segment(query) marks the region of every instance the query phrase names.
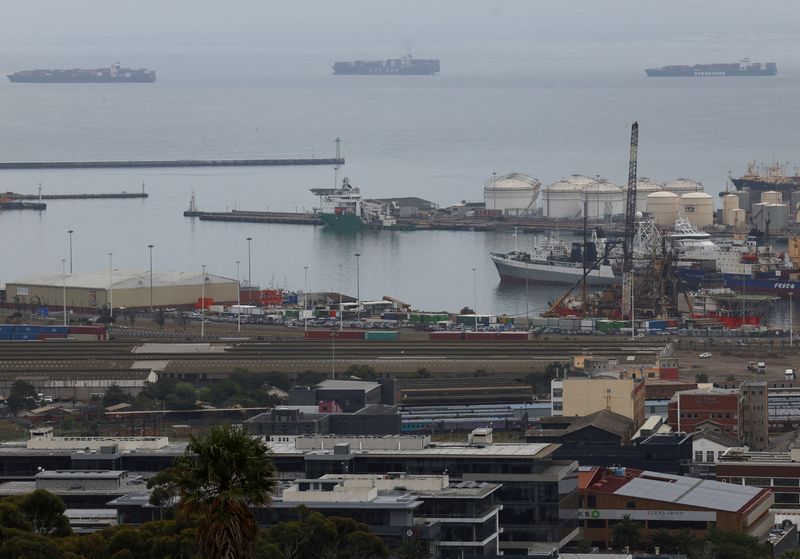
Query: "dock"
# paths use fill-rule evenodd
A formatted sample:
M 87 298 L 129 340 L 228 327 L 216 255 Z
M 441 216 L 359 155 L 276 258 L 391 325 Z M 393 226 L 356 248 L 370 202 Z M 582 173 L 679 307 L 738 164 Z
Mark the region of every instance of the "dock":
M 95 199 L 141 199 L 148 198 L 149 195 L 145 192 L 97 193 L 69 194 L 24 194 L 7 192 L 1 195 L 2 197 L 14 200 L 65 200 L 74 199 L 78 200 Z
M 459 217 L 445 216 L 428 218 L 396 218 L 396 226 L 391 229 L 424 231 L 428 230 L 472 231 L 479 232 L 502 231 L 513 231 L 515 227 L 520 233 L 538 233 L 556 230 L 571 232 L 582 232 L 584 222 L 580 219 L 569 220 L 538 217 L 511 217 L 505 216 L 500 218 L 482 217 Z M 227 212 L 212 212 L 193 210 L 183 212 L 184 217 L 197 218 L 202 221 L 240 222 L 247 223 L 271 223 L 313 225 L 324 225 L 323 221 L 315 214 L 309 213 L 251 211 L 234 210 Z M 600 226 L 608 233 L 617 233 L 621 230 L 617 224 L 590 224 L 590 227 Z
M 61 161 L 39 162 L 0 162 L 0 170 L 62 169 L 93 169 L 116 168 L 177 168 L 200 167 L 242 167 L 265 166 L 309 166 L 318 165 L 329 166 L 344 165 L 346 160 L 342 157 L 326 158 L 315 158 L 254 159 L 222 159 L 200 160 L 189 159 L 179 160 L 150 160 L 128 161 Z
M 324 225 L 323 221 L 316 215 L 309 213 L 272 212 L 252 211 L 244 211 L 234 210 L 230 212 L 209 212 L 188 210 L 183 213 L 184 217 L 196 217 L 202 221 L 242 222 L 249 223 L 269 223 L 290 224 L 313 225 Z

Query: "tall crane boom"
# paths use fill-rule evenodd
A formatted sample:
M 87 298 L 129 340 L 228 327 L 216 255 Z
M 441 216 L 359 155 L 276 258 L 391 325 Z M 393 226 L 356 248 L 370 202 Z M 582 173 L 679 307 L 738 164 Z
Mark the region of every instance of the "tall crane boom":
M 627 272 L 631 271 L 633 264 L 633 248 L 635 233 L 636 196 L 637 186 L 638 135 L 638 122 L 633 122 L 631 129 L 630 154 L 625 220 L 624 242 L 623 251 L 624 255 L 623 262 L 623 271 Z

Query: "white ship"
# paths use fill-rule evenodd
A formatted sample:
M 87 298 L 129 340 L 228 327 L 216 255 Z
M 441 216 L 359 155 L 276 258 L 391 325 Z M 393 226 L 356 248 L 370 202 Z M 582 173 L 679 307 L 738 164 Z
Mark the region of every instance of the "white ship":
M 535 244 L 530 253 L 516 250 L 509 253 L 491 253 L 490 256 L 496 267 L 502 281 L 550 284 L 575 284 L 583 277 L 584 269 L 582 250 L 583 244 L 579 242 L 573 243 L 571 251 L 555 234 L 551 236 L 543 243 Z M 619 278 L 609 262 L 601 262 L 591 269 L 586 277 L 586 285 L 597 286 L 609 285 Z M 592 267 L 598 259 L 598 254 L 605 253 L 605 242 L 592 232 L 592 241 L 586 243 L 586 262 L 588 267 Z

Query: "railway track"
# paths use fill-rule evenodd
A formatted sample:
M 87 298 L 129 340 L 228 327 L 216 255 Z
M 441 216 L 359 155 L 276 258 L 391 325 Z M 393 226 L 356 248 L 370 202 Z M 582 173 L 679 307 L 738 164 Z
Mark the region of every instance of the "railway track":
M 0 362 L 34 360 L 38 361 L 61 360 L 69 361 L 106 360 L 138 361 L 143 360 L 182 360 L 186 361 L 272 359 L 329 359 L 335 350 L 337 359 L 373 359 L 396 360 L 420 358 L 475 359 L 566 358 L 571 355 L 586 353 L 597 355 L 648 355 L 658 351 L 664 346 L 648 342 L 635 341 L 612 345 L 598 341 L 577 344 L 573 341 L 544 342 L 516 342 L 494 343 L 490 342 L 446 341 L 384 342 L 341 341 L 334 344 L 312 340 L 274 342 L 242 342 L 208 344 L 216 350 L 208 351 L 197 344 L 187 344 L 186 351 L 176 350 L 177 344 L 142 344 L 110 342 L 3 342 L 0 346 Z

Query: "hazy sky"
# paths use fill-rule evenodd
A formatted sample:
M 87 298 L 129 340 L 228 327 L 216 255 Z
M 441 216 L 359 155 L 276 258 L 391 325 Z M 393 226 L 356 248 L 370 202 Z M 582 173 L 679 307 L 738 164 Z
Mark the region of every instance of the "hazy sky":
M 143 50 L 156 47 L 247 45 L 272 45 L 288 49 L 318 46 L 348 46 L 365 42 L 422 45 L 457 44 L 463 42 L 516 42 L 605 40 L 616 41 L 695 37 L 699 35 L 748 41 L 755 37 L 781 41 L 781 35 L 798 36 L 800 13 L 797 0 L 715 0 L 547 0 L 405 0 L 392 2 L 377 0 L 307 0 L 285 1 L 263 0 L 31 0 L 0 0 L 0 44 L 13 47 L 86 46 L 138 45 Z

